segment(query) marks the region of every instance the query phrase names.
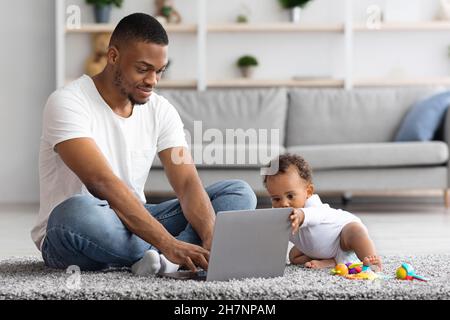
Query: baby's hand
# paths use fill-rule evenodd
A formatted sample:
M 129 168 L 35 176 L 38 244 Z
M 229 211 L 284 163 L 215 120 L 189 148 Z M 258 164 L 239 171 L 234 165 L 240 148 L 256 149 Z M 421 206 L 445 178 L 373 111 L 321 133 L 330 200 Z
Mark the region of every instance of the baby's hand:
M 298 230 L 299 228 L 302 224 L 304 220 L 304 214 L 302 210 L 300 209 L 293 209 L 293 210 L 290 216 L 292 230 L 292 234 L 295 234 Z

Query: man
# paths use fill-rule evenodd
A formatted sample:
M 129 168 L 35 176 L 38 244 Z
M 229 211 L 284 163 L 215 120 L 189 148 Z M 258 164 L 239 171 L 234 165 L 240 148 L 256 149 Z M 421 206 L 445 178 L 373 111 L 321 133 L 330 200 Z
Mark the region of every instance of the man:
M 105 70 L 92 78 L 84 76 L 51 95 L 44 111 L 42 136 L 40 150 L 40 173 L 41 205 L 37 224 L 32 231 L 32 238 L 41 251 L 46 265 L 53 268 L 66 268 L 70 265 L 77 265 L 83 270 L 98 270 L 114 266 L 132 266 L 133 272 L 143 275 L 176 270 L 180 264 L 195 272 L 197 266 L 207 269 L 215 216 L 215 212 L 223 210 L 254 209 L 256 205 L 256 197 L 247 184 L 238 180 L 222 181 L 204 189 L 189 154 L 181 120 L 175 109 L 166 99 L 152 92 L 168 62 L 168 37 L 163 27 L 149 15 L 138 13 L 127 16 L 121 20 L 112 34 Z M 158 205 L 145 204 L 144 186 L 151 164 L 157 152 L 168 178 L 178 198 Z M 172 159 L 172 155 L 180 155 L 189 160 L 180 164 Z

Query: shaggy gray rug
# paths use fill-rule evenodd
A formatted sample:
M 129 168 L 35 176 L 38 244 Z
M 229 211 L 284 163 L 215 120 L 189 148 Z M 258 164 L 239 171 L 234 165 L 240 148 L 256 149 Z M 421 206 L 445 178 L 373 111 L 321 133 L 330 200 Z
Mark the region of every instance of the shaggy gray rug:
M 226 282 L 211 282 L 181 281 L 158 278 L 136 277 L 126 269 L 109 270 L 104 272 L 84 272 L 80 274 L 46 268 L 41 260 L 35 257 L 22 257 L 0 260 L 0 299 L 189 299 L 270 299 L 417 299 L 450 299 L 450 255 L 429 255 L 425 256 L 384 256 L 384 274 L 389 278 L 375 281 L 356 281 L 330 275 L 328 270 L 312 270 L 297 266 L 287 266 L 284 277 L 269 279 L 250 279 Z M 415 268 L 417 273 L 430 278 L 429 282 L 394 280 L 395 269 L 403 262 L 408 262 Z

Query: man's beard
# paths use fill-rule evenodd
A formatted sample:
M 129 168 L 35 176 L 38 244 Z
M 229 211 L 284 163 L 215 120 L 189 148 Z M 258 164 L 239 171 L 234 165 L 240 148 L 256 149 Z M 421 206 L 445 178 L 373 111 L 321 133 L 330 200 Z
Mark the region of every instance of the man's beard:
M 121 72 L 120 69 L 117 69 L 114 75 L 114 84 L 119 90 L 122 95 L 127 97 L 133 107 L 137 104 L 143 104 L 140 102 L 135 100 L 131 94 L 127 92 L 125 85 L 123 84 L 124 80 Z

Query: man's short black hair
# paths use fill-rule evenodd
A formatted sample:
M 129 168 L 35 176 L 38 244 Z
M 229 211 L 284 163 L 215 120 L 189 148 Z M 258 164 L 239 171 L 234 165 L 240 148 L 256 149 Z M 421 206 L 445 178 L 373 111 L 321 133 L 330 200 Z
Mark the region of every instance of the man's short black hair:
M 164 28 L 156 19 L 149 15 L 144 13 L 134 13 L 123 18 L 118 24 L 112 34 L 110 44 L 118 47 L 122 44 L 132 41 L 139 42 L 139 41 L 163 45 L 168 45 L 169 42 L 167 33 Z

